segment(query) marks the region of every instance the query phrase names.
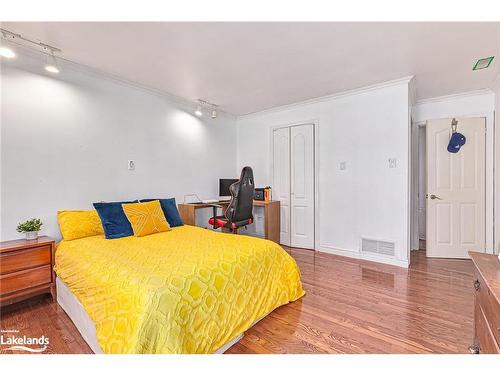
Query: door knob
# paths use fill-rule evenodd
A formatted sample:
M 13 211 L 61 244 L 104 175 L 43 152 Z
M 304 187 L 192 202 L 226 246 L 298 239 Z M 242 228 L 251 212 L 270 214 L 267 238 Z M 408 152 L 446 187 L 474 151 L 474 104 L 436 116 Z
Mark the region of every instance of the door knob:
M 440 198 L 440 197 L 433 194 L 431 194 L 430 197 L 430 199 L 434 200 L 435 199 L 442 200 L 442 198 Z

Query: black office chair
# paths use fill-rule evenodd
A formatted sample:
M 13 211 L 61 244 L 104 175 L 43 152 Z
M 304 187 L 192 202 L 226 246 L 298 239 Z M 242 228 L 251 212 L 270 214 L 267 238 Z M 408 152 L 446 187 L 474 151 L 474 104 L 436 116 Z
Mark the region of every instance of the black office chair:
M 243 167 L 239 180 L 230 186 L 231 200 L 223 215 L 221 216 L 217 216 L 217 208 L 222 208 L 222 206 L 217 205 L 213 205 L 213 216 L 209 220 L 209 224 L 213 226 L 214 229 L 221 228 L 228 228 L 232 233 L 236 234 L 239 228 L 253 223 L 253 215 L 254 183 L 252 167 Z

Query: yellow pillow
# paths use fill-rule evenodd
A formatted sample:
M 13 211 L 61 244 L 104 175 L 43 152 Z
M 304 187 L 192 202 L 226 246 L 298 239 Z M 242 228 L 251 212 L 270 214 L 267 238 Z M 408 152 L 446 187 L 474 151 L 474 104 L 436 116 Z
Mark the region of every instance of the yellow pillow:
M 123 209 L 132 227 L 134 234 L 134 236 L 139 237 L 160 232 L 170 231 L 170 227 L 166 219 L 158 199 L 154 201 L 140 203 L 122 204 Z
M 60 229 L 64 240 L 72 240 L 80 238 L 98 235 L 103 235 L 104 233 L 100 218 L 95 210 L 69 210 L 65 211 L 58 211 L 57 216 Z

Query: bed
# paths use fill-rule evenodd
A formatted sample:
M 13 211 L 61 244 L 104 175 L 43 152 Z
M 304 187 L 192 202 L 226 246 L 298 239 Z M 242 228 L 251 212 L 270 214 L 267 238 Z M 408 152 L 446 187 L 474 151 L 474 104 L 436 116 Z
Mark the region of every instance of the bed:
M 142 237 L 129 237 L 107 240 L 101 235 L 60 242 L 56 250 L 55 269 L 57 276 L 58 301 L 73 321 L 93 351 L 99 353 L 219 353 L 237 341 L 245 331 L 276 308 L 304 296 L 300 278 L 300 272 L 294 260 L 278 245 L 271 241 L 247 236 L 220 233 L 184 224 L 169 231 Z

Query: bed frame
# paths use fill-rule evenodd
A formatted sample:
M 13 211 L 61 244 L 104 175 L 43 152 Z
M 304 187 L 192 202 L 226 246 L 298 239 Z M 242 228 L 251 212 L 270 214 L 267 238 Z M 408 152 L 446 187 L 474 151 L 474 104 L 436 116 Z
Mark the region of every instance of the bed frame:
M 95 354 L 104 354 L 97 340 L 95 325 L 85 310 L 83 306 L 64 282 L 57 277 L 56 279 L 57 297 L 57 301 L 58 303 L 71 319 L 83 338 Z M 242 333 L 228 342 L 216 351 L 214 354 L 222 354 L 241 339 L 244 334 Z

